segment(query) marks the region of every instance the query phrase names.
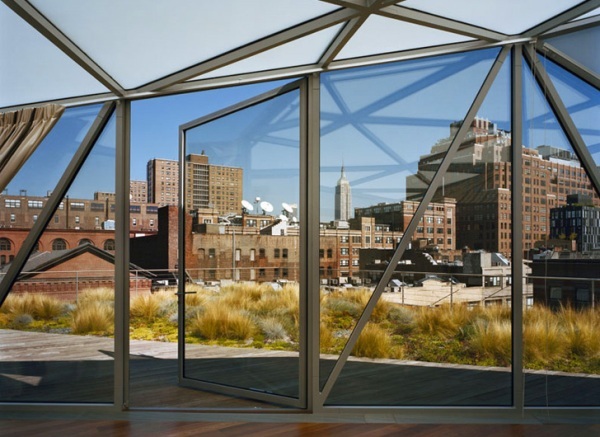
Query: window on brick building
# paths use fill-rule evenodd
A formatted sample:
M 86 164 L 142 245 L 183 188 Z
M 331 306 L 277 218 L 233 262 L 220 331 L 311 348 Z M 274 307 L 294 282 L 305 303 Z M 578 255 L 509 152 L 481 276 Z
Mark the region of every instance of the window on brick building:
M 55 251 L 62 250 L 66 250 L 67 248 L 67 244 L 65 240 L 60 238 L 53 240 L 52 245 L 52 250 Z

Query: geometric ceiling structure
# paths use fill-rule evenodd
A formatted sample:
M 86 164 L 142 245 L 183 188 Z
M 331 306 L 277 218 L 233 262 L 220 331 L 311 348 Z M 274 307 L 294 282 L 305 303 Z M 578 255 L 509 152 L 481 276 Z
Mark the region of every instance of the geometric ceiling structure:
M 150 5 L 144 0 L 119 1 L 115 0 L 84 2 L 76 0 L 53 2 L 38 0 L 1 0 L 0 9 L 0 110 L 5 111 L 43 102 L 78 103 L 116 98 L 134 98 L 278 78 L 292 78 L 308 72 L 319 72 L 359 65 L 363 65 L 526 41 L 552 47 L 552 39 L 564 50 L 563 37 L 576 31 L 596 28 L 600 19 L 600 1 L 558 0 L 551 2 L 532 0 L 525 3 L 517 0 L 479 2 L 476 9 L 466 0 L 443 1 L 439 0 L 278 0 L 210 2 L 187 0 L 155 0 Z M 599 32 L 587 30 L 593 39 Z M 554 48 L 555 57 L 564 53 Z M 579 65 L 576 57 L 565 56 Z M 591 75 L 598 77 L 593 65 Z

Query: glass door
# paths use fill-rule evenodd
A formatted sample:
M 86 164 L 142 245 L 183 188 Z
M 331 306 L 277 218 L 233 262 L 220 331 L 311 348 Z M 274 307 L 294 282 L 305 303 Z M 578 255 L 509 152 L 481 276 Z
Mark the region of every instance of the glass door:
M 248 397 L 284 406 L 303 407 L 306 403 L 303 385 L 305 324 L 300 262 L 300 158 L 301 154 L 300 101 L 301 89 L 298 81 L 181 126 L 179 232 L 179 372 L 181 385 L 237 396 Z

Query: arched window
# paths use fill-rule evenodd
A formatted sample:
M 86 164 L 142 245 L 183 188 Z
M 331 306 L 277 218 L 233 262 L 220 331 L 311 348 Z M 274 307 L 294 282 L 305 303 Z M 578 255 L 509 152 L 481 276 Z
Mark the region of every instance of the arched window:
M 12 248 L 11 241 L 6 238 L 0 238 L 0 251 L 10 251 Z
M 89 239 L 85 238 L 83 239 L 81 239 L 78 244 L 80 246 L 86 244 L 94 245 L 93 241 Z
M 110 251 L 114 251 L 115 249 L 115 240 L 113 239 L 109 239 L 104 242 L 104 250 Z
M 54 251 L 63 250 L 67 249 L 67 244 L 65 240 L 60 238 L 53 240 L 52 245 L 52 250 Z

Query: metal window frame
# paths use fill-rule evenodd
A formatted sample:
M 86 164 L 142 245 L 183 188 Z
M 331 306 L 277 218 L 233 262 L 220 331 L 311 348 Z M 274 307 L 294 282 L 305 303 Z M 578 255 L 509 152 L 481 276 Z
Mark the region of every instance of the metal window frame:
M 406 229 L 396 250 L 371 296 L 346 344 L 328 378 L 319 396 L 320 406 L 325 409 L 338 408 L 338 406 L 332 407 L 324 405 L 334 385 L 342 371 L 359 336 L 369 320 L 373 310 L 381 296 L 385 287 L 390 280 L 398 263 L 407 247 L 421 219 L 424 215 L 445 174 L 456 154 L 460 145 L 465 138 L 470 126 L 510 51 L 510 47 L 504 47 L 496 58 L 465 117 L 461 126 L 455 136 L 419 205 L 416 210 L 413 218 Z
M 299 118 L 299 161 L 301 178 L 299 182 L 300 194 L 300 219 L 305 221 L 307 212 L 307 192 L 304 188 L 302 177 L 306 177 L 308 163 L 307 159 L 308 139 L 307 86 L 307 79 L 300 79 L 243 101 L 223 109 L 182 124 L 179 128 L 179 163 L 180 167 L 179 178 L 179 194 L 178 215 L 179 225 L 178 236 L 179 240 L 178 247 L 179 266 L 178 277 L 178 296 L 184 296 L 186 279 L 185 270 L 185 253 L 186 249 L 185 232 L 185 176 L 186 134 L 188 130 L 219 119 L 278 97 L 293 91 L 298 91 L 300 100 Z M 300 340 L 298 384 L 298 397 L 290 397 L 278 394 L 257 391 L 241 387 L 227 386 L 220 383 L 194 379 L 185 377 L 184 369 L 185 357 L 185 327 L 183 323 L 179 323 L 178 332 L 179 336 L 178 351 L 179 383 L 186 387 L 204 389 L 227 395 L 239 396 L 248 398 L 301 409 L 305 409 L 308 401 L 307 394 L 307 342 L 306 329 L 300 329 Z M 308 289 L 306 285 L 308 272 L 306 251 L 308 234 L 307 230 L 301 230 L 299 238 L 301 254 L 300 263 L 300 277 L 304 284 L 300 283 L 299 304 L 299 310 L 300 326 L 306 327 L 308 323 L 307 299 Z M 185 299 L 179 298 L 179 315 L 185 314 Z M 241 409 L 237 411 L 249 411 L 246 409 Z

